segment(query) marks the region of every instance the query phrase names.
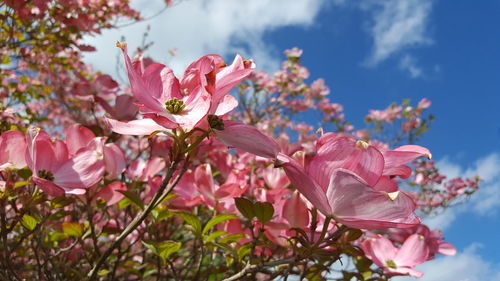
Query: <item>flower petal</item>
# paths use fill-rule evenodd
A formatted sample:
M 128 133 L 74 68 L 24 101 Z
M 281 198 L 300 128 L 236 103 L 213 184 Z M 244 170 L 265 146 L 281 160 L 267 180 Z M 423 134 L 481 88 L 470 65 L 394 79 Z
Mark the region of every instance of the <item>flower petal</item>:
M 338 169 L 333 173 L 326 195 L 332 209 L 332 213 L 337 221 L 351 227 L 357 228 L 370 229 L 397 227 L 401 228 L 414 226 L 420 222 L 419 218 L 413 213 L 416 206 L 413 200 L 403 192 L 399 192 L 394 200 L 389 197 L 387 193 L 374 190 L 369 186 L 359 177 L 350 171 L 343 169 Z
M 107 118 L 105 119 L 112 131 L 113 131 L 119 134 L 128 135 L 148 135 L 168 129 L 162 126 L 157 123 L 151 119 L 146 118 L 138 120 L 126 121 L 120 121 L 112 119 Z
M 213 130 L 221 142 L 228 146 L 240 149 L 265 158 L 276 158 L 276 157 L 280 150 L 279 145 L 272 139 L 262 133 L 254 127 L 237 122 L 228 120 L 224 120 L 224 130 Z

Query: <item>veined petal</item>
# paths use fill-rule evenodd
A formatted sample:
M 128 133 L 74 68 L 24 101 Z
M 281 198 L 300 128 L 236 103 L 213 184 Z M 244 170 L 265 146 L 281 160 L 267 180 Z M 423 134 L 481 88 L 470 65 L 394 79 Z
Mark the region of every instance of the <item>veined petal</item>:
M 25 167 L 26 165 L 25 155 L 27 146 L 25 137 L 23 133 L 19 131 L 15 130 L 11 130 L 5 132 L 0 135 L 0 165 L 9 163 L 11 165 L 5 165 L 11 168 L 19 169 Z
M 366 256 L 374 262 L 377 266 L 382 267 L 386 267 L 386 260 L 393 260 L 396 255 L 398 250 L 389 239 L 381 235 L 376 235 L 375 237 L 369 238 L 361 243 L 360 246 L 364 251 Z
M 76 154 L 79 149 L 87 146 L 88 143 L 96 137 L 94 133 L 89 129 L 85 127 L 78 124 L 75 124 L 67 127 L 65 131 L 67 135 L 66 139 L 66 143 L 68 150 L 68 152 L 72 155 Z
M 424 157 L 431 158 L 431 154 L 429 150 L 423 147 L 416 145 L 405 145 L 397 148 L 393 150 L 388 150 L 383 153 L 385 161 L 385 169 L 389 169 L 403 165 L 415 159 L 420 157 Z M 385 175 L 385 170 L 384 173 Z
M 214 198 L 215 188 L 210 164 L 202 164 L 197 167 L 194 172 L 194 177 L 196 185 L 200 193 L 207 197 L 212 199 Z
M 366 229 L 372 229 L 393 227 L 397 227 L 401 228 L 414 226 L 420 222 L 419 218 L 413 213 L 416 206 L 413 200 L 403 192 L 400 192 L 394 200 L 389 197 L 387 193 L 374 190 L 369 186 L 359 177 L 348 170 L 342 169 L 338 169 L 333 174 L 326 194 L 334 216 L 337 221 L 351 227 Z
M 123 152 L 115 143 L 109 143 L 104 146 L 103 150 L 105 165 L 107 174 L 106 178 L 111 179 L 115 178 L 123 172 L 125 171 L 126 166 L 125 157 Z
M 124 58 L 127 72 L 132 92 L 138 101 L 148 108 L 156 112 L 160 112 L 164 110 L 161 104 L 158 100 L 154 98 L 155 94 L 151 91 L 150 87 L 157 85 L 155 84 L 146 84 L 142 77 L 140 73 L 137 72 L 132 63 L 127 53 L 127 48 L 126 44 L 119 44 L 122 51 Z M 154 69 L 152 68 L 150 72 Z
M 272 139 L 262 133 L 254 127 L 237 122 L 228 120 L 224 120 L 224 130 L 213 130 L 221 142 L 228 146 L 240 149 L 265 158 L 276 158 L 276 157 L 280 150 L 279 145 Z
M 61 166 L 54 174 L 54 183 L 66 189 L 85 188 L 92 186 L 101 180 L 105 170 L 105 166 L 102 152 L 99 152 L 93 149 L 87 149 L 85 150 L 80 150 L 76 155 Z
M 226 114 L 230 112 L 235 108 L 238 106 L 238 102 L 233 96 L 229 95 L 225 95 L 220 103 L 216 104 L 214 108 L 211 108 L 209 113 L 214 115 L 221 116 Z
M 137 120 L 127 121 L 120 121 L 108 118 L 105 119 L 112 131 L 120 134 L 129 135 L 149 135 L 156 132 L 160 132 L 165 130 L 169 128 L 161 126 L 151 119 L 146 118 Z
M 145 70 L 142 76 L 142 80 L 144 81 L 144 84 L 149 91 L 149 94 L 162 105 L 166 101 L 172 98 L 181 98 L 179 81 L 175 76 L 172 70 L 162 64 L 156 63 L 151 63 Z M 159 108 L 163 111 L 165 109 L 162 107 Z
M 46 193 L 51 196 L 60 196 L 65 194 L 64 190 L 60 187 L 55 184 L 51 181 L 37 177 L 38 176 L 32 176 L 32 181 L 41 189 Z
M 332 209 L 328 203 L 327 198 L 325 193 L 322 189 L 310 176 L 306 174 L 302 166 L 294 159 L 284 154 L 279 153 L 277 159 L 281 162 L 281 166 L 284 170 L 293 186 L 297 188 L 297 190 L 319 210 L 324 214 L 328 216 L 332 214 Z
M 325 174 L 332 175 L 335 170 L 339 168 L 350 170 L 363 179 L 368 185 L 373 186 L 378 182 L 384 168 L 384 159 L 381 153 L 373 146 L 366 144 L 366 147 L 357 144 L 353 139 L 346 137 L 337 137 L 330 135 L 325 135 L 328 141 L 323 143 L 314 157 L 307 167 L 307 171 L 313 178 L 317 179 L 319 184 L 326 189 L 329 183 L 329 178 L 322 177 L 321 174 Z M 321 142 L 321 138 L 318 142 Z
M 295 192 L 292 197 L 287 200 L 286 201 L 283 206 L 283 216 L 289 223 L 293 227 L 304 228 L 309 225 L 309 212 L 305 203 L 300 197 L 299 193 Z
M 121 191 L 126 191 L 127 189 L 126 185 L 121 182 L 117 181 L 110 184 L 103 188 L 97 193 L 95 197 L 100 198 L 104 198 L 102 199 L 106 200 L 106 205 L 109 206 L 113 205 L 117 203 L 122 199 L 124 198 L 124 195 L 118 191 L 123 190 Z
M 439 254 L 452 256 L 456 255 L 457 251 L 455 247 L 455 246 L 448 242 L 440 242 L 438 246 L 438 252 Z
M 412 267 L 416 265 L 420 264 L 426 261 L 428 257 L 429 252 L 429 248 L 427 247 L 425 237 L 422 235 L 415 233 L 408 237 L 403 244 L 399 250 L 395 258 L 394 257 L 394 262 L 399 266 Z

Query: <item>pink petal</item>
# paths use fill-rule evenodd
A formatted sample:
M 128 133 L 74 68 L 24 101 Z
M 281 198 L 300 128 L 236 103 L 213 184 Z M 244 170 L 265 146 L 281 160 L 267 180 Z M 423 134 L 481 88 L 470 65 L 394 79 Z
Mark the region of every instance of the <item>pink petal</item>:
M 399 250 L 395 258 L 394 257 L 394 262 L 399 266 L 412 267 L 416 265 L 420 264 L 426 261 L 428 257 L 429 252 L 429 248 L 427 247 L 425 237 L 419 234 L 415 233 L 408 237 L 403 244 Z
M 244 192 L 246 189 L 241 186 L 240 184 L 232 183 L 226 183 L 217 188 L 214 194 L 214 197 L 219 199 L 226 198 L 231 198 L 231 201 L 234 202 L 234 200 L 232 200 L 232 198 L 241 196 Z
M 373 238 L 369 238 L 361 243 L 360 246 L 364 251 L 366 256 L 374 262 L 377 266 L 382 267 L 386 267 L 386 260 L 393 260 L 396 255 L 398 250 L 389 239 L 381 235 L 377 235 Z
M 331 215 L 332 212 L 327 200 L 325 193 L 322 189 L 310 176 L 306 174 L 304 170 L 296 160 L 284 154 L 280 153 L 277 158 L 281 163 L 281 166 L 284 170 L 292 184 L 297 190 L 319 210 L 326 215 Z
M 225 67 L 220 71 L 216 75 L 216 89 L 214 97 L 217 101 L 221 97 L 228 93 L 231 89 L 253 72 L 254 68 L 245 68 L 243 58 L 237 54 L 231 65 Z
M 292 197 L 287 200 L 286 201 L 283 206 L 283 216 L 289 223 L 292 227 L 303 228 L 307 227 L 309 224 L 309 212 L 307 207 L 304 201 L 300 197 L 299 193 L 295 192 Z
M 204 195 L 206 197 L 213 199 L 215 190 L 214 184 L 211 167 L 209 164 L 202 164 L 197 167 L 194 172 L 194 177 L 196 184 L 197 187 L 200 193 Z
M 370 187 L 359 177 L 354 174 L 350 171 L 342 169 L 338 169 L 333 174 L 326 194 L 334 216 L 335 220 L 348 226 L 356 228 L 369 229 L 396 227 L 402 228 L 414 226 L 420 222 L 419 218 L 413 213 L 416 206 L 413 200 L 403 192 L 400 192 L 397 197 L 393 200 L 384 192 L 377 191 Z
M 456 255 L 457 251 L 455 247 L 450 243 L 446 242 L 440 242 L 439 244 L 438 253 L 444 255 L 452 256 Z
M 81 148 L 86 147 L 88 143 L 96 137 L 94 133 L 89 129 L 78 124 L 75 124 L 67 127 L 65 131 L 67 135 L 66 140 L 67 147 L 70 154 L 73 155 Z
M 148 93 L 143 93 L 152 96 L 155 100 L 159 101 L 161 106 L 161 102 L 164 102 L 173 98 L 181 98 L 179 82 L 175 76 L 172 70 L 162 64 L 157 63 L 153 63 L 147 67 L 142 75 L 142 79 L 144 82 L 144 84 L 149 91 Z M 160 111 L 166 110 L 162 107 L 160 107 Z
M 386 176 L 383 176 L 379 178 L 379 180 L 375 186 L 373 186 L 373 189 L 379 191 L 383 191 L 389 193 L 395 192 L 398 191 L 398 187 L 397 183 L 393 180 Z
M 109 206 L 113 205 L 120 201 L 125 196 L 121 193 L 117 191 L 121 190 L 126 191 L 127 189 L 126 185 L 123 183 L 118 181 L 107 185 L 107 186 L 101 189 L 96 195 L 96 197 L 98 197 L 102 198 L 106 201 L 106 205 Z
M 127 53 L 127 48 L 126 44 L 120 44 L 124 58 L 127 72 L 130 83 L 131 89 L 133 93 L 137 100 L 149 109 L 154 111 L 159 112 L 164 110 L 162 106 L 158 100 L 153 97 L 159 95 L 159 88 L 151 89 L 148 87 L 154 87 L 158 85 L 152 84 L 146 84 L 142 77 L 140 73 L 137 72 L 132 63 Z M 154 68 L 156 70 L 155 66 L 149 70 L 151 73 Z M 150 73 L 148 77 L 153 75 Z
M 211 107 L 210 112 L 215 111 L 212 114 L 219 116 L 225 115 L 226 114 L 230 112 L 235 108 L 238 106 L 238 102 L 233 96 L 229 95 L 225 95 L 221 102 L 216 105 L 213 109 Z
M 125 156 L 123 152 L 115 143 L 109 143 L 104 146 L 103 150 L 105 165 L 107 174 L 106 179 L 113 179 L 120 175 L 121 173 L 125 171 L 126 166 L 125 161 Z
M 134 118 L 138 111 L 138 109 L 134 104 L 135 99 L 133 96 L 127 95 L 121 95 L 116 97 L 114 112 L 115 116 L 111 113 L 113 117 L 119 120 L 129 120 L 134 119 Z
M 0 135 L 0 164 L 5 164 L 9 163 L 11 165 L 8 165 L 10 168 L 19 169 L 27 166 L 25 158 L 26 150 L 27 149 L 26 138 L 22 132 L 15 130 L 11 130 L 5 132 Z
M 406 179 L 411 176 L 412 170 L 411 168 L 405 165 L 401 165 L 399 166 L 389 167 L 385 167 L 384 170 L 383 175 L 390 176 L 396 176 Z
M 91 187 L 101 180 L 105 170 L 105 167 L 102 153 L 96 151 L 91 149 L 81 149 L 76 155 L 61 166 L 54 174 L 54 183 L 66 189 L 85 188 Z
M 224 120 L 224 130 L 213 130 L 221 142 L 228 146 L 240 149 L 265 158 L 276 158 L 276 157 L 280 150 L 279 145 L 271 138 L 263 134 L 254 127 L 237 122 L 228 120 Z
M 417 158 L 422 157 L 426 157 L 431 158 L 431 154 L 429 150 L 423 147 L 416 145 L 405 145 L 397 148 L 393 150 L 388 150 L 383 153 L 385 161 L 385 169 L 390 169 L 400 166 L 412 161 Z M 384 175 L 386 173 L 384 169 Z
M 112 119 L 107 118 L 105 119 L 112 131 L 113 131 L 119 134 L 130 135 L 148 135 L 152 134 L 156 132 L 161 132 L 166 130 L 167 128 L 161 126 L 151 119 L 144 118 L 144 119 L 128 121 L 119 121 Z
M 64 191 L 63 189 L 52 182 L 45 179 L 39 178 L 36 176 L 32 176 L 32 181 L 41 189 L 46 193 L 51 196 L 59 196 L 64 195 Z
M 343 168 L 354 172 L 371 186 L 375 185 L 382 174 L 384 167 L 384 159 L 381 153 L 373 146 L 369 145 L 365 148 L 361 147 L 353 139 L 346 137 L 334 137 L 330 136 L 325 137 L 330 139 L 318 149 L 317 154 L 310 163 L 307 168 L 307 172 L 318 181 L 321 186 L 325 188 L 328 186 L 330 178 L 323 175 L 331 175 L 335 169 Z

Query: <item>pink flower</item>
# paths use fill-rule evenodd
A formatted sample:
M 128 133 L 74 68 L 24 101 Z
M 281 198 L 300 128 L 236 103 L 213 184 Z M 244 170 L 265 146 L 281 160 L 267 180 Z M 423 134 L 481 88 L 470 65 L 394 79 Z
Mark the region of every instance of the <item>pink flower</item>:
M 101 180 L 104 173 L 105 167 L 103 158 L 103 139 L 96 138 L 85 146 L 78 150 L 74 155 L 70 156 L 67 145 L 61 140 L 51 141 L 49 136 L 45 132 L 33 127 L 29 127 L 26 137 L 28 146 L 26 153 L 26 161 L 28 165 L 33 172 L 32 178 L 33 182 L 49 195 L 56 196 L 67 194 L 84 194 L 86 189 L 94 185 Z
M 5 132 L 0 135 L 0 171 L 8 169 L 20 169 L 26 166 L 26 163 L 24 155 L 26 150 L 26 142 L 24 134 L 22 132 L 15 130 L 11 130 Z
M 118 191 L 127 191 L 127 188 L 125 184 L 121 182 L 117 181 L 108 185 L 100 190 L 99 191 L 95 196 L 95 198 L 101 198 L 105 200 L 106 201 L 106 205 L 109 206 L 113 205 L 117 203 L 122 199 L 124 198 L 124 195 Z
M 416 206 L 412 198 L 404 192 L 393 192 L 389 193 L 380 189 L 375 189 L 374 185 L 378 182 L 384 168 L 384 161 L 381 153 L 375 148 L 366 144 L 353 142 L 347 138 L 330 136 L 318 140 L 318 152 L 310 159 L 306 159 L 304 166 L 298 163 L 295 159 L 280 153 L 278 157 L 278 165 L 283 167 L 292 184 L 318 209 L 327 216 L 331 216 L 338 222 L 351 227 L 368 229 L 373 228 L 400 227 L 411 227 L 421 222 L 414 212 Z
M 253 127 L 218 117 L 225 115 L 236 107 L 238 103 L 231 95 L 227 94 L 234 86 L 249 75 L 253 70 L 253 64 L 237 56 L 231 65 L 226 66 L 218 55 L 207 55 L 192 63 L 186 70 L 180 83 L 171 70 L 164 65 L 152 63 L 142 72 L 140 65 L 134 65 L 127 54 L 126 44 L 117 43 L 123 52 L 132 91 L 139 104 L 139 110 L 147 118 L 125 122 L 109 119 L 107 121 L 113 131 L 121 134 L 142 135 L 149 135 L 155 132 L 162 131 L 180 126 L 189 130 L 197 126 L 209 126 L 222 143 L 228 146 L 238 148 L 262 157 L 275 158 L 280 149 L 275 141 L 261 133 Z M 202 119 L 209 123 L 201 124 Z
M 410 236 L 415 233 L 421 235 L 425 240 L 426 247 L 428 247 L 428 260 L 433 259 L 437 253 L 444 255 L 452 256 L 456 254 L 456 250 L 454 246 L 450 243 L 444 241 L 443 234 L 440 230 L 436 229 L 431 231 L 426 225 L 421 224 L 411 228 L 402 229 L 398 229 L 392 228 L 387 230 L 387 232 L 390 236 L 392 240 L 402 243 Z
M 96 138 L 95 134 L 89 129 L 78 124 L 74 124 L 66 128 L 65 131 L 67 135 L 66 142 L 70 156 L 74 155 L 81 149 L 86 147 L 91 142 Z M 125 171 L 125 157 L 123 152 L 116 144 L 112 143 L 107 143 L 102 147 L 107 175 L 106 176 L 107 179 L 113 179 Z
M 209 206 L 214 208 L 220 205 L 227 209 L 230 206 L 234 204 L 234 197 L 239 197 L 245 191 L 244 184 L 240 184 L 234 183 L 229 182 L 221 185 L 220 186 L 214 183 L 211 166 L 208 164 L 202 164 L 195 169 L 194 174 L 194 181 L 199 192 L 204 202 Z
M 391 241 L 382 235 L 377 235 L 362 242 L 359 246 L 364 250 L 366 256 L 374 262 L 378 266 L 384 269 L 384 273 L 403 275 L 409 275 L 415 277 L 419 277 L 423 276 L 423 273 L 413 269 L 413 267 L 426 261 L 428 256 L 428 249 L 426 245 L 425 238 L 419 234 L 413 234 L 407 238 L 399 249 L 395 247 Z
M 194 87 L 187 92 L 181 91 L 181 86 L 173 71 L 164 65 L 156 63 L 150 64 L 144 71 L 134 66 L 127 53 L 127 49 L 126 44 L 117 44 L 122 49 L 125 60 L 125 63 L 132 91 L 138 102 L 140 112 L 166 128 L 174 128 L 180 126 L 189 128 L 193 128 L 208 112 L 210 105 L 210 96 L 202 86 Z

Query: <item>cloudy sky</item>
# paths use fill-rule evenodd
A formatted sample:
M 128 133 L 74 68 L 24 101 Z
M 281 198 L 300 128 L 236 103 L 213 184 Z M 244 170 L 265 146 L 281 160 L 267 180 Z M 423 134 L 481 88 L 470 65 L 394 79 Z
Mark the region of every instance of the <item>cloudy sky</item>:
M 449 210 L 440 216 L 426 220 L 430 225 L 444 229 L 447 240 L 457 245 L 459 252 L 455 257 L 439 258 L 420 267 L 425 273 L 423 280 L 463 281 L 500 280 L 500 168 L 500 0 L 471 1 L 465 0 L 293 0 L 184 0 L 148 21 L 105 32 L 100 36 L 86 38 L 87 42 L 97 47 L 98 51 L 86 57 L 97 69 L 116 76 L 117 52 L 114 43 L 124 37 L 131 48 L 140 46 L 146 26 L 150 26 L 148 39 L 154 42 L 148 55 L 180 72 L 191 61 L 206 53 L 219 53 L 229 60 L 236 52 L 253 59 L 259 68 L 269 70 L 278 69 L 283 50 L 296 46 L 304 49 L 303 64 L 309 68 L 312 78 L 324 78 L 332 91 L 330 99 L 344 105 L 347 119 L 360 127 L 368 109 L 381 109 L 393 102 L 409 98 L 416 102 L 425 96 L 434 102 L 431 109 L 436 118 L 431 131 L 420 143 L 429 148 L 442 169 L 450 176 L 472 176 L 479 174 L 483 179 L 480 190 L 470 202 Z M 147 18 L 159 12 L 163 6 L 160 0 L 137 0 L 132 3 Z M 173 58 L 167 50 L 177 49 L 177 55 Z

